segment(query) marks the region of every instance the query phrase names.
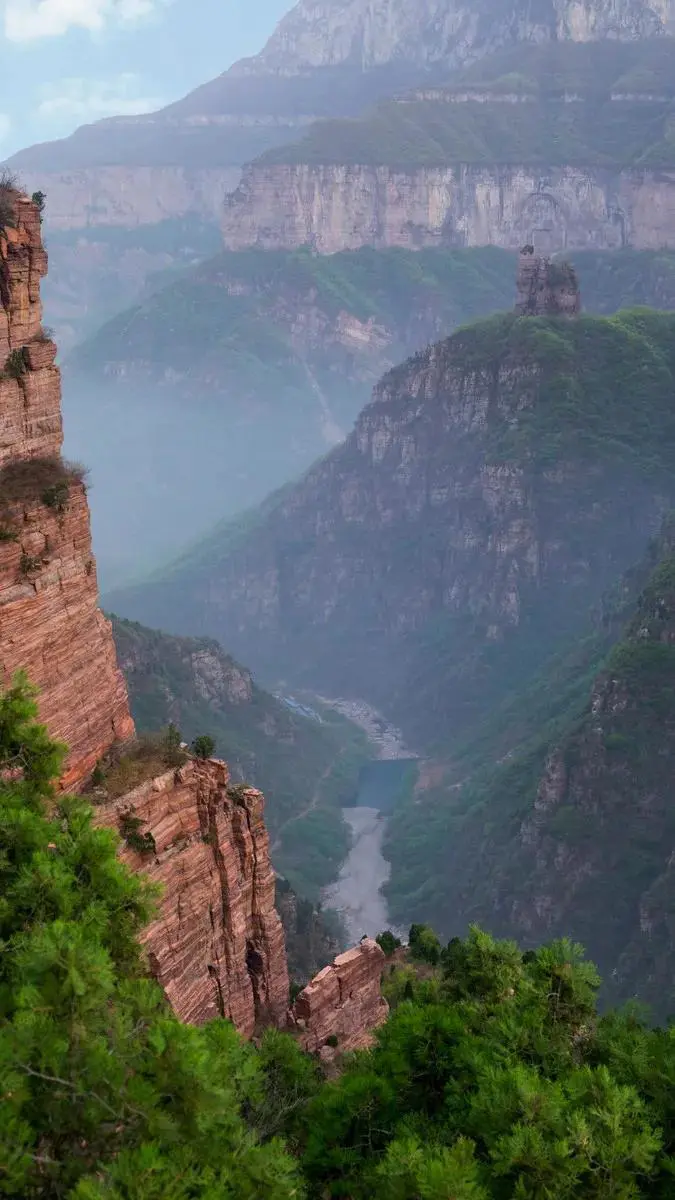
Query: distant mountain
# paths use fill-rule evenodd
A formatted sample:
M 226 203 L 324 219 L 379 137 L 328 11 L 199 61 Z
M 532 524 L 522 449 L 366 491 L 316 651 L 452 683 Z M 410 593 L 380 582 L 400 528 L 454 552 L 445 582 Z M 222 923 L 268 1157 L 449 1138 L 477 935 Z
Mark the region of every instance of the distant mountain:
M 253 251 L 218 256 L 152 295 L 145 303 L 116 317 L 68 357 L 64 366 L 67 453 L 90 465 L 93 524 L 104 591 L 173 558 L 181 545 L 196 541 L 214 524 L 261 501 L 270 491 L 298 477 L 348 433 L 379 378 L 396 363 L 469 320 L 513 304 L 515 256 L 493 247 L 472 250 L 362 251 L 331 256 Z M 587 311 L 607 313 L 637 303 L 675 309 L 675 254 L 623 252 L 615 254 L 589 253 L 574 256 Z
M 513 289 L 512 257 L 490 248 L 480 252 L 413 255 L 395 251 L 381 256 L 369 251 L 323 259 L 303 251 L 279 255 L 254 252 L 219 256 L 149 297 L 144 304 L 115 318 L 68 357 L 64 369 L 68 453 L 88 463 L 92 481 L 91 499 L 98 560 L 105 588 L 176 554 L 177 548 L 205 532 L 216 521 L 263 499 L 271 490 L 295 478 L 348 434 L 379 376 L 400 360 L 468 319 L 510 303 Z
M 116 610 L 165 628 L 220 636 L 267 678 L 280 677 L 332 693 L 363 696 L 399 724 L 412 744 L 432 753 L 457 741 L 511 689 L 525 682 L 556 643 L 582 629 L 592 603 L 640 554 L 673 496 L 675 358 L 675 315 L 636 308 L 609 318 L 520 318 L 510 312 L 467 326 L 386 374 L 347 441 L 250 517 L 223 528 L 149 583 L 114 595 Z
M 354 117 L 387 96 L 445 83 L 452 71 L 519 43 L 611 41 L 611 45 L 667 35 L 673 24 L 673 0 L 651 5 L 641 0 L 599 0 L 583 8 L 569 0 L 553 0 L 542 7 L 518 0 L 505 7 L 488 0 L 468 6 L 464 0 L 421 0 L 412 6 L 404 0 L 323 0 L 319 3 L 301 1 L 281 22 L 261 54 L 240 63 L 169 107 L 145 116 L 107 119 L 78 129 L 70 138 L 25 149 L 9 160 L 29 191 L 40 189 L 48 195 L 48 232 L 68 236 L 54 243 L 52 281 L 46 294 L 48 319 L 58 327 L 61 345 L 71 344 L 86 330 L 112 314 L 101 283 L 102 272 L 126 304 L 138 297 L 148 275 L 188 259 L 195 242 L 187 229 L 179 246 L 146 260 L 141 239 L 138 255 L 118 255 L 106 231 L 155 226 L 175 243 L 176 221 L 195 225 L 201 238 L 204 226 L 218 229 L 226 195 L 237 186 L 241 166 L 266 151 L 296 140 L 316 118 Z

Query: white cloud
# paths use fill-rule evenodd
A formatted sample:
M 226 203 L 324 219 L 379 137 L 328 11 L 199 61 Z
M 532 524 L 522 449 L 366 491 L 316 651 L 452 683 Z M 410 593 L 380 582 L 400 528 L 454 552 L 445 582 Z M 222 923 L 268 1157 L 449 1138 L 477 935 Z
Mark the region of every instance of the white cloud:
M 78 122 L 90 122 L 107 116 L 120 115 L 134 115 L 160 108 L 165 101 L 162 97 L 150 95 L 143 91 L 142 79 L 136 74 L 124 73 L 103 81 L 79 77 L 67 78 L 50 85 L 45 85 L 42 90 L 42 99 L 37 108 L 37 115 L 44 120 L 60 121 L 65 118 Z
M 4 0 L 0 0 L 0 12 L 4 7 L 4 30 L 6 38 L 15 42 L 28 42 L 43 38 L 61 36 L 74 27 L 93 33 L 101 32 L 110 24 L 132 24 L 150 15 L 168 0 Z

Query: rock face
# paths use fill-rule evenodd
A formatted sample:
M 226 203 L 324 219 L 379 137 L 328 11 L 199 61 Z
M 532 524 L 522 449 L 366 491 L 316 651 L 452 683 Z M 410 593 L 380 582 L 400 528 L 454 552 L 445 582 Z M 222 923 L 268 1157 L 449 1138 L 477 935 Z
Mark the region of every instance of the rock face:
M 330 1039 L 337 1038 L 336 1050 L 345 1052 L 366 1047 L 372 1040 L 372 1031 L 386 1021 L 390 1008 L 381 994 L 381 975 L 386 955 L 373 939 L 365 938 L 354 948 L 336 957 L 332 964 L 324 968 L 297 997 L 291 1012 L 291 1020 L 299 1031 L 299 1040 L 304 1049 L 311 1053 L 319 1052 Z
M 122 798 L 102 805 L 97 811 L 98 823 L 117 827 L 126 812 L 142 821 L 141 833 L 153 836 L 156 852 L 145 856 L 126 846 L 121 857 L 164 888 L 158 916 L 141 935 L 150 966 L 178 1017 L 197 1024 L 219 1016 L 228 1017 L 246 1037 L 251 1035 L 258 1021 L 278 1022 L 285 1018 L 288 1002 L 288 974 L 281 921 L 274 907 L 275 879 L 269 856 L 269 841 L 263 818 L 264 801 L 260 791 L 229 787 L 229 771 L 224 763 L 213 760 L 204 763 L 195 761 L 148 782 Z
M 392 166 L 347 164 L 267 163 L 264 159 L 247 167 L 238 190 L 226 198 L 223 231 L 224 244 L 230 251 L 252 246 L 276 249 L 309 245 L 322 255 L 365 247 L 498 246 L 515 251 L 530 241 L 534 229 L 542 229 L 540 249 L 655 249 L 675 246 L 675 189 L 671 171 L 597 169 L 577 166 L 475 166 L 467 164 L 400 169 Z
M 559 316 L 574 317 L 581 311 L 580 292 L 574 268 L 568 263 L 553 263 L 549 258 L 535 254 L 534 246 L 528 245 L 521 250 L 518 263 L 516 312 L 520 315 L 531 316 Z
M 40 281 L 48 266 L 41 240 L 39 214 L 32 202 L 9 192 L 2 199 L 12 209 L 11 218 L 0 232 L 0 361 L 6 368 L 0 379 L 0 487 L 3 503 L 3 538 L 0 544 L 0 660 L 3 684 L 21 667 L 40 688 L 40 712 L 52 735 L 69 745 L 62 786 L 77 788 L 113 741 L 130 737 L 134 733 L 124 682 L 117 666 L 110 625 L 100 613 L 85 486 L 74 474 L 64 476 L 57 489 L 31 484 L 31 462 L 38 471 L 45 462 L 58 461 L 62 440 L 59 370 L 54 366 L 55 345 L 41 335 Z
M 381 66 L 400 58 L 427 67 L 441 61 L 446 71 L 516 40 L 540 42 L 546 39 L 585 41 L 607 37 L 642 38 L 660 34 L 670 27 L 673 17 L 673 5 L 666 0 L 647 5 L 635 0 L 604 0 L 583 6 L 567 0 L 558 0 L 538 10 L 517 1 L 505 9 L 483 1 L 472 6 L 457 0 L 420 0 L 413 6 L 402 0 L 349 0 L 337 7 L 332 0 L 301 0 L 283 20 L 261 54 L 245 66 L 251 71 L 295 72 L 315 68 L 356 63 L 364 69 Z

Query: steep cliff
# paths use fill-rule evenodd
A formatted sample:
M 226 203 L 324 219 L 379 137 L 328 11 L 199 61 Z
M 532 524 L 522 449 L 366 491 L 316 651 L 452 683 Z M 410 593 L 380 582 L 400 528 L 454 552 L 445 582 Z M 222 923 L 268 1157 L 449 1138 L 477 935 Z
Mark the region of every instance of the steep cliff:
M 302 140 L 270 152 L 246 168 L 240 187 L 226 199 L 224 245 L 233 250 L 253 245 L 283 249 L 306 244 L 325 254 L 366 245 L 411 247 L 492 244 L 514 249 L 536 238 L 552 250 L 632 246 L 643 249 L 672 245 L 674 199 L 670 170 L 675 165 L 669 131 L 672 112 L 675 42 L 671 38 L 631 45 L 609 42 L 585 45 L 559 43 L 541 47 L 524 46 L 481 62 L 443 87 L 427 87 L 386 102 L 356 121 L 318 122 Z
M 271 499 L 256 519 L 224 531 L 151 583 L 115 598 L 121 611 L 161 626 L 227 635 L 230 646 L 266 676 L 311 684 L 324 694 L 362 696 L 383 710 L 419 749 L 448 748 L 499 701 L 534 672 L 553 644 L 584 626 L 590 605 L 641 552 L 671 499 L 674 454 L 672 316 L 638 310 L 607 319 L 581 316 L 574 320 L 503 315 L 465 328 L 386 375 L 346 443 L 315 466 L 298 485 Z
M 261 793 L 251 789 L 229 787 L 229 772 L 223 762 L 192 762 L 149 781 L 118 799 L 99 804 L 97 822 L 125 830 L 131 817 L 142 836 L 152 840 L 152 851 L 143 852 L 128 841 L 121 857 L 163 887 L 159 914 L 143 933 L 143 944 L 152 970 L 178 1017 L 198 1024 L 221 1015 L 230 1019 L 242 1033 L 250 1037 L 258 1021 L 282 1021 L 288 1005 L 288 978 L 282 926 L 274 905 L 275 882 L 270 860 Z
M 0 542 L 0 656 L 5 684 L 17 669 L 25 669 L 40 689 L 40 713 L 53 735 L 65 741 L 69 748 L 62 785 L 71 788 L 80 784 L 112 741 L 133 735 L 125 688 L 116 660 L 110 625 L 100 613 L 85 486 L 80 473 L 61 461 L 60 375 L 54 364 L 56 347 L 41 331 L 40 281 L 47 267 L 37 206 L 8 188 L 0 189 L 0 339 L 2 430 L 0 456 L 0 497 L 2 509 L 2 534 Z
M 360 769 L 371 753 L 362 731 L 327 708 L 309 717 L 257 686 L 249 672 L 227 655 L 216 641 L 177 638 L 113 617 L 113 631 L 119 664 L 126 678 L 134 720 L 140 733 L 157 733 L 173 722 L 187 741 L 206 733 L 214 739 L 217 756 L 226 759 L 233 783 L 246 783 L 262 790 L 266 797 L 266 823 L 273 841 L 274 866 L 304 899 L 318 899 L 319 889 L 333 880 L 348 850 L 348 835 L 339 813 L 342 805 L 351 801 L 356 793 Z

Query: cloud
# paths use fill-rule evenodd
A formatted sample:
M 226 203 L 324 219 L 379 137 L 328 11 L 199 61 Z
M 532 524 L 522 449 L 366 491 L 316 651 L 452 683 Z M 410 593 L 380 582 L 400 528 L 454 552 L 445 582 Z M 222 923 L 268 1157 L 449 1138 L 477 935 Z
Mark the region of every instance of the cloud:
M 29 42 L 44 38 L 62 36 L 71 29 L 78 28 L 94 34 L 102 32 L 108 25 L 133 24 L 151 15 L 169 0 L 4 0 L 0 0 L 0 12 L 4 6 L 4 30 L 6 38 L 15 42 Z
M 102 81 L 80 77 L 67 78 L 43 87 L 41 100 L 37 109 L 37 116 L 43 120 L 60 121 L 66 118 L 76 122 L 89 122 L 103 117 L 117 115 L 134 115 L 155 110 L 161 107 L 165 101 L 162 97 L 144 93 L 142 77 L 131 73 L 124 73 Z

